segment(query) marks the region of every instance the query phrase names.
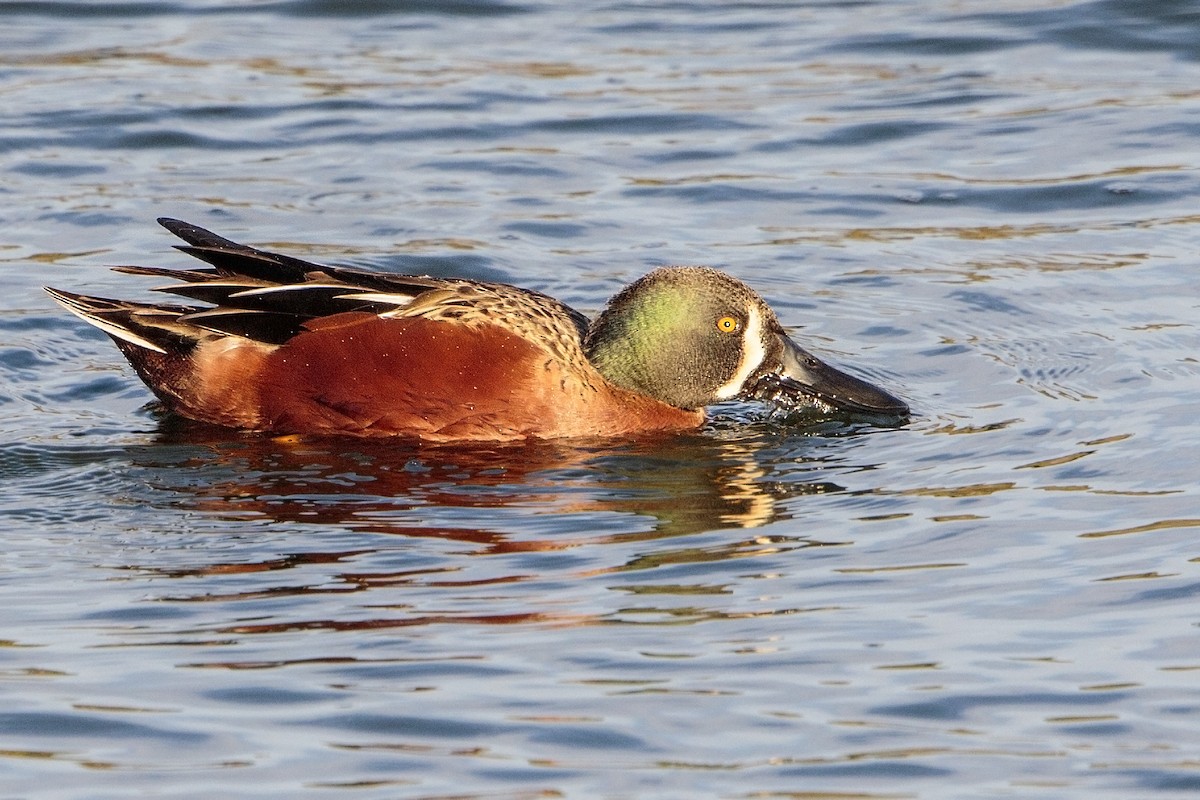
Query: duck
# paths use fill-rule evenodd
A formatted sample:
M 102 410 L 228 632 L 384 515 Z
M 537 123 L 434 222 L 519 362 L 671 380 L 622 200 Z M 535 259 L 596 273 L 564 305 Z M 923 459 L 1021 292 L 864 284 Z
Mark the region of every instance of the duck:
M 690 432 L 704 425 L 706 407 L 733 400 L 764 401 L 778 407 L 816 409 L 820 414 L 905 418 L 909 407 L 892 393 L 832 366 L 793 342 L 766 301 L 740 280 L 708 266 L 658 267 L 616 293 L 594 320 L 546 294 L 506 284 L 459 278 L 394 274 L 315 263 L 233 242 L 196 225 L 166 217 L 157 222 L 186 243 L 175 247 L 208 266 L 189 269 L 118 265 L 116 272 L 171 280 L 155 289 L 185 302 L 145 303 L 85 295 L 46 286 L 49 295 L 70 312 L 109 335 L 141 379 L 170 412 L 204 423 L 267 434 L 403 437 L 432 442 L 628 437 L 656 432 Z

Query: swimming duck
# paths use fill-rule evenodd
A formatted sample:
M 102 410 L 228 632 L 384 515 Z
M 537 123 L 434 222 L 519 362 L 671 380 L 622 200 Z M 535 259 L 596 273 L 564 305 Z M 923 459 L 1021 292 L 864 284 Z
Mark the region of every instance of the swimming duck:
M 735 399 L 766 400 L 793 407 L 810 406 L 831 412 L 902 418 L 909 412 L 905 403 L 882 389 L 831 367 L 791 341 L 768 305 L 745 284 L 717 270 L 703 267 L 666 267 L 651 272 L 617 293 L 594 321 L 548 295 L 503 284 L 461 279 L 389 274 L 317 264 L 235 243 L 190 223 L 162 217 L 158 222 L 188 244 L 177 247 L 211 266 L 192 270 L 129 266 L 114 268 L 122 273 L 169 278 L 175 282 L 156 290 L 210 305 L 146 304 L 45 289 L 62 306 L 108 334 L 164 406 L 188 418 L 229 427 L 281 434 L 337 434 L 411 437 L 428 441 L 509 440 L 532 438 L 629 436 L 643 432 L 692 430 L 704 423 L 704 406 Z

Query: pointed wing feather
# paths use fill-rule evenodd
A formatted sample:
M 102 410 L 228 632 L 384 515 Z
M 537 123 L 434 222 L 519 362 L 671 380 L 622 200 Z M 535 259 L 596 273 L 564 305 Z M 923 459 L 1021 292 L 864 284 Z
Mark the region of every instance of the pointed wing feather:
M 322 265 L 236 243 L 200 227 L 164 217 L 158 222 L 187 243 L 177 248 L 211 265 L 207 268 L 180 270 L 135 266 L 116 266 L 117 272 L 167 278 L 178 282 L 153 289 L 204 303 L 213 307 L 135 304 L 52 292 L 56 299 L 78 315 L 113 336 L 139 346 L 157 350 L 169 346 L 180 347 L 214 334 L 231 334 L 274 345 L 285 342 L 315 320 L 349 312 L 367 312 L 384 318 L 418 317 L 459 323 L 474 327 L 505 319 L 505 323 L 569 362 L 584 359 L 579 341 L 588 324 L 586 317 L 550 297 L 511 286 L 467 280 L 381 273 L 346 267 Z
M 289 256 L 267 252 L 231 241 L 203 228 L 178 220 L 164 217 L 157 220 L 164 228 L 187 242 L 189 246 L 177 246 L 180 250 L 208 262 L 221 273 L 227 275 L 245 275 L 279 283 L 303 281 L 309 272 L 323 268 L 319 265 Z
M 247 280 L 225 280 L 215 279 L 202 282 L 177 283 L 154 287 L 151 291 L 176 295 L 217 305 L 223 304 L 227 298 L 246 290 L 263 286 L 262 282 Z
M 240 336 L 269 344 L 282 344 L 301 331 L 305 319 L 293 313 L 229 308 L 215 308 L 190 313 L 179 317 L 178 322 L 195 326 L 214 332 Z
M 411 299 L 410 295 L 366 293 L 351 285 L 338 283 L 314 283 L 250 288 L 227 295 L 220 301 L 221 305 L 242 309 L 248 309 L 291 314 L 299 318 L 308 319 L 353 311 L 365 311 L 378 314 L 383 314 L 408 303 Z
M 162 277 L 189 282 L 202 282 L 216 279 L 219 275 L 215 269 L 199 269 L 189 270 L 170 268 L 149 267 L 133 265 L 122 265 L 111 267 L 113 271 L 124 274 Z
M 45 286 L 45 291 L 58 303 L 86 322 L 100 329 L 115 339 L 163 354 L 173 351 L 187 350 L 195 341 L 194 328 L 177 322 L 182 316 L 201 310 L 193 307 L 171 305 L 153 306 L 106 298 L 81 295 Z

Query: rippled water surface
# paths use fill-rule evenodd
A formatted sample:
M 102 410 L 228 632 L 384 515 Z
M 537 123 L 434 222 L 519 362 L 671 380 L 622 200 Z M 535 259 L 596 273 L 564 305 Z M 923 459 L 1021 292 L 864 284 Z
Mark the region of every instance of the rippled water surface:
M 46 2 L 0 3 L 0 525 L 0 795 L 7 797 L 732 797 L 737 798 L 1192 797 L 1200 793 L 1200 334 L 1200 35 L 1200 5 L 1193 2 L 502 3 L 498 2 Z M 590 313 L 623 284 L 659 263 L 722 266 L 762 291 L 806 346 L 907 398 L 918 414 L 902 428 L 798 427 L 731 405 L 695 435 L 621 443 L 459 448 L 243 436 L 162 416 L 107 337 L 50 305 L 40 286 L 138 298 L 153 284 L 108 272 L 108 264 L 184 265 L 157 215 L 180 216 L 235 238 L 320 261 L 505 280 L 549 292 Z

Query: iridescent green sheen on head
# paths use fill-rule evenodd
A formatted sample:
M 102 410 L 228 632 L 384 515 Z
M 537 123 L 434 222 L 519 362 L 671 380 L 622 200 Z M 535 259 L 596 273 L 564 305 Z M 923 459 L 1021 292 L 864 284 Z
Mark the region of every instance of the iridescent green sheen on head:
M 732 397 L 740 386 L 730 387 L 730 382 L 741 373 L 744 379 L 759 363 L 746 364 L 748 354 L 762 360 L 765 331 L 779 327 L 772 312 L 757 295 L 740 282 L 716 270 L 698 267 L 669 267 L 648 274 L 615 296 L 591 327 L 585 340 L 585 350 L 590 360 L 607 380 L 617 385 L 654 397 L 679 408 L 697 408 Z M 719 323 L 726 319 L 734 320 L 723 330 Z

